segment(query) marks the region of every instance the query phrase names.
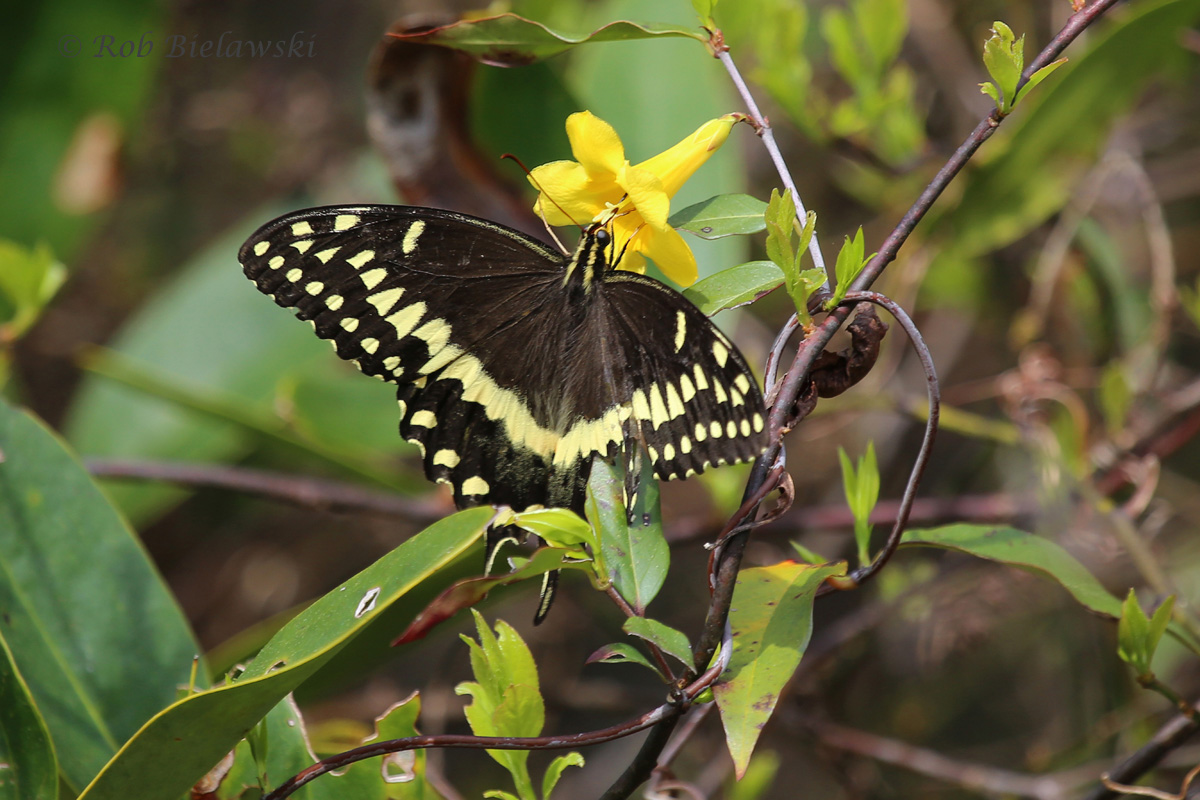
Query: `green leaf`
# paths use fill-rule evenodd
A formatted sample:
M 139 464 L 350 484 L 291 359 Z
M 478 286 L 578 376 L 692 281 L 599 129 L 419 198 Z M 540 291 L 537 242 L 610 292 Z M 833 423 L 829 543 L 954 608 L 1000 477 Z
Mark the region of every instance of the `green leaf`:
M 37 419 L 0 402 L 0 525 L 0 635 L 4 638 L 53 739 L 63 779 L 75 792 L 83 788 L 145 720 L 175 700 L 177 686 L 188 684 L 194 657 L 200 650 L 183 615 L 135 537 L 64 444 Z
M 554 56 L 580 44 L 591 42 L 606 42 L 665 37 L 687 37 L 704 43 L 708 39 L 697 29 L 654 23 L 619 21 L 608 24 L 588 34 L 571 34 L 554 31 L 538 22 L 512 14 L 502 14 L 491 17 L 456 22 L 408 33 L 390 34 L 406 41 L 437 45 L 465 52 L 483 63 L 498 66 L 519 66 Z
M 615 465 L 595 458 L 589 480 L 585 511 L 600 540 L 600 549 L 614 588 L 638 612 L 644 611 L 662 587 L 670 564 L 670 549 L 662 532 L 658 485 L 648 459 L 643 459 L 640 489 L 630 523 L 623 502 L 623 482 Z
M 899 53 L 908 30 L 906 15 L 908 5 L 906 0 L 857 0 L 853 7 L 855 22 L 862 39 L 863 51 L 869 55 L 873 62 L 873 69 L 880 75 L 895 60 Z
M 566 768 L 572 766 L 581 767 L 585 764 L 583 756 L 577 752 L 571 752 L 555 758 L 548 766 L 543 778 L 542 795 L 543 800 L 550 800 L 552 792 Z
M 1026 83 L 1017 93 L 1014 102 L 1014 106 L 1018 103 L 1031 91 L 1057 69 L 1067 62 L 1067 58 L 1062 58 L 1051 63 L 1033 73 L 1030 78 Z
M 1074 558 L 1054 542 L 1030 533 L 1007 527 L 981 525 L 959 524 L 939 528 L 907 531 L 903 536 L 902 545 L 922 545 L 954 550 L 1017 567 L 1057 582 L 1086 608 L 1096 613 L 1116 619 L 1121 616 L 1121 602 L 1106 590 L 1103 585 Z
M 769 259 L 779 266 L 789 284 L 790 292 L 796 270 L 796 253 L 792 241 L 796 216 L 795 204 L 790 190 L 785 190 L 782 195 L 773 188 L 764 218 L 764 223 L 768 233 L 766 251 Z
M 1007 114 L 1013 108 L 1016 86 L 1023 70 L 1024 35 L 1018 40 L 1010 28 L 1002 22 L 998 21 L 993 24 L 992 36 L 985 41 L 983 59 L 986 68 L 1002 95 L 1003 101 L 999 107 L 1002 114 Z
M 800 662 L 812 633 L 812 606 L 818 588 L 828 577 L 845 574 L 845 563 L 815 566 L 788 561 L 773 566 L 745 569 L 738 576 L 729 616 L 733 647 L 728 666 L 713 688 L 738 779 L 745 774 L 754 747 L 777 702 L 780 693 Z
M 313 603 L 280 631 L 232 683 L 188 696 L 165 709 L 144 725 L 81 795 L 81 800 L 175 800 L 223 757 L 257 721 L 263 718 L 279 701 L 308 678 L 387 607 L 450 562 L 479 539 L 494 512 L 488 506 L 462 511 L 438 522 L 414 536 L 333 591 Z
M 1137 600 L 1134 590 L 1131 587 L 1124 601 L 1118 626 L 1118 654 L 1120 658 L 1130 664 L 1140 676 L 1149 672 L 1148 643 L 1149 621 Z
M 985 94 L 991 98 L 998 109 L 1002 104 L 1002 97 L 1000 91 L 993 82 L 985 82 L 980 84 L 981 93 Z
M 836 260 L 835 271 L 837 286 L 833 298 L 826 304 L 830 309 L 840 303 L 851 287 L 854 281 L 862 271 L 866 264 L 875 255 L 865 256 L 865 244 L 861 225 L 853 238 L 847 236 Z
M 734 308 L 751 303 L 781 286 L 784 282 L 783 273 L 773 261 L 752 261 L 729 268 L 701 280 L 682 293 L 706 315 L 711 316 L 722 310 Z
M 380 765 L 368 761 L 358 762 L 350 768 L 361 767 L 365 773 L 361 781 L 381 784 L 380 778 L 385 775 L 388 781 L 382 796 L 388 800 L 440 800 L 441 796 L 427 780 L 427 749 L 418 749 L 385 755 Z M 422 703 L 418 693 L 414 693 L 407 698 L 393 705 L 377 718 L 373 735 L 364 740 L 364 744 L 420 735 L 416 725 Z M 342 797 L 358 800 L 359 796 L 343 789 Z
M 869 77 L 870 71 L 858 46 L 850 17 L 841 8 L 834 6 L 827 9 L 821 18 L 821 32 L 829 48 L 829 59 L 839 74 L 852 86 L 858 86 Z
M 667 220 L 670 226 L 688 231 L 704 239 L 716 239 L 733 235 L 757 233 L 765 229 L 764 215 L 768 206 L 758 199 L 746 194 L 729 194 L 715 196 L 677 211 Z
M 517 513 L 512 516 L 512 523 L 525 530 L 538 536 L 553 546 L 568 548 L 573 546 L 584 545 L 598 549 L 596 535 L 591 526 L 574 512 L 568 509 L 556 508 L 544 508 Z
M 483 617 L 473 610 L 479 642 L 462 635 L 471 652 L 471 665 L 476 681 L 460 683 L 455 689 L 456 694 L 470 696 L 472 700 L 465 710 L 473 734 L 481 736 L 527 737 L 540 735 L 544 722 L 544 706 L 540 693 L 537 671 L 532 655 L 517 632 L 503 620 L 497 621 L 495 635 L 488 627 Z M 519 796 L 524 800 L 534 800 L 533 789 L 527 768 L 528 751 L 488 750 L 488 754 L 511 773 Z
M 589 656 L 586 663 L 631 663 L 641 665 L 660 675 L 658 667 L 654 664 L 637 648 L 627 643 L 611 643 L 600 648 Z
M 1156 610 L 1152 618 L 1147 618 L 1136 597 L 1135 591 L 1131 588 L 1122 605 L 1121 614 L 1118 626 L 1118 656 L 1132 666 L 1139 678 L 1152 675 L 1151 667 L 1154 655 L 1160 642 L 1170 623 L 1175 600 L 1174 596 L 1169 596 Z
M 0 785 L 0 794 L 7 800 L 54 800 L 58 797 L 58 769 L 53 745 L 44 720 L 34 701 L 28 685 L 18 669 L 7 643 L 0 636 L 0 763 L 4 764 L 3 781 Z
M 869 518 L 878 500 L 880 480 L 873 443 L 869 442 L 866 452 L 858 461 L 857 470 L 851 463 L 844 450 L 839 447 L 839 459 L 842 469 L 844 490 L 848 504 L 855 521 L 855 534 L 860 564 L 865 564 L 870 562 L 869 547 L 871 528 Z
M 691 667 L 693 659 L 691 646 L 685 634 L 656 620 L 640 617 L 631 617 L 626 620 L 622 627 L 625 632 L 646 640 L 656 645 L 664 652 L 674 657 L 686 666 Z
M 0 239 L 0 342 L 14 342 L 31 327 L 66 279 L 66 269 L 54 256 L 50 248 L 43 244 L 32 248 L 26 248 L 14 242 Z

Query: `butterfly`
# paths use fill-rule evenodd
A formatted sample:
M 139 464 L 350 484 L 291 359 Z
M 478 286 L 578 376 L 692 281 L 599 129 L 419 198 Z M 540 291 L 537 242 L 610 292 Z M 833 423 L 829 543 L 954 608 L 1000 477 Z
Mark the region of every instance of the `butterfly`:
M 621 269 L 611 233 L 600 223 L 587 228 L 570 257 L 516 230 L 475 217 L 424 207 L 368 205 L 314 208 L 285 215 L 262 226 L 240 249 L 239 260 L 258 289 L 311 323 L 317 335 L 331 341 L 338 355 L 365 373 L 397 385 L 401 435 L 419 449 L 427 478 L 451 486 L 456 506 L 565 507 L 582 514 L 593 457 L 612 460 L 624 453 L 627 498 L 643 451 L 659 479 L 682 479 L 714 466 L 752 460 L 766 450 L 766 413 L 759 388 L 740 351 L 682 294 L 652 278 Z

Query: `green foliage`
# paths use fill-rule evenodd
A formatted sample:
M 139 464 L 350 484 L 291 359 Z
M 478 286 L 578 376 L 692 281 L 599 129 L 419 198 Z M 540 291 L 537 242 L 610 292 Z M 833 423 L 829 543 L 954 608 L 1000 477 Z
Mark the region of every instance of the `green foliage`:
M 1152 677 L 1151 665 L 1157 648 L 1170 622 L 1175 603 L 1174 595 L 1167 597 L 1155 611 L 1152 617 L 1147 617 L 1137 600 L 1135 592 L 1131 589 L 1122 605 L 1118 628 L 1118 656 L 1131 666 L 1140 679 Z
M 624 622 L 623 631 L 652 643 L 665 653 L 674 657 L 687 667 L 692 667 L 692 649 L 687 635 L 656 620 L 640 617 L 630 617 Z
M 589 479 L 585 513 L 599 539 L 600 564 L 608 564 L 602 576 L 606 581 L 610 578 L 615 589 L 638 613 L 642 612 L 660 591 L 670 565 L 670 549 L 663 535 L 658 485 L 649 460 L 643 460 L 636 508 L 627 510 L 624 504 L 624 482 L 615 466 L 596 458 Z
M 833 295 L 825 305 L 827 309 L 832 309 L 839 305 L 846 295 L 859 275 L 875 254 L 865 255 L 865 247 L 863 231 L 860 226 L 854 237 L 847 236 L 839 253 L 835 267 L 836 286 Z
M 312 676 L 384 609 L 438 571 L 477 541 L 494 512 L 489 508 L 473 508 L 445 518 L 421 532 L 304 610 L 274 636 L 245 670 L 224 685 L 188 696 L 164 708 L 136 733 L 94 779 L 81 796 L 90 800 L 112 798 L 173 800 L 223 757 L 250 729 L 295 688 Z
M 497 621 L 495 635 L 488 627 L 482 616 L 472 610 L 475 619 L 478 641 L 461 636 L 470 649 L 470 659 L 475 681 L 460 683 L 455 690 L 457 694 L 470 696 L 471 702 L 464 710 L 472 731 L 479 736 L 530 737 L 541 734 L 545 714 L 536 666 L 529 650 L 515 630 L 503 621 Z M 528 751 L 506 750 L 488 750 L 488 754 L 508 770 L 513 779 L 519 800 L 537 800 L 527 766 Z M 564 768 L 571 765 L 582 766 L 584 760 L 577 752 L 557 758 L 547 771 L 542 788 L 543 800 L 547 799 Z M 506 793 L 492 792 L 485 796 L 511 796 Z
M 815 229 L 815 214 L 809 211 L 804 228 L 798 232 L 798 242 L 794 241 L 797 231 L 796 208 L 789 189 L 781 195 L 773 189 L 765 217 L 768 235 L 766 245 L 767 256 L 783 271 L 785 287 L 794 304 L 801 323 L 806 326 L 812 323 L 808 309 L 809 297 L 826 283 L 826 275 L 819 269 L 801 270 L 801 263 Z
M 625 643 L 611 643 L 599 649 L 589 657 L 588 663 L 631 663 L 641 665 L 659 675 L 659 669 L 648 658 L 632 645 Z
M 782 285 L 784 278 L 779 266 L 771 261 L 753 261 L 729 268 L 701 280 L 689 287 L 683 294 L 706 314 L 711 315 L 723 310 L 735 308 L 752 302 Z
M 717 239 L 732 235 L 757 233 L 765 229 L 764 215 L 768 206 L 756 198 L 743 194 L 717 195 L 673 213 L 667 222 L 670 226 L 688 231 L 704 239 Z
M 37 419 L 0 402 L 0 554 L 0 632 L 54 743 L 61 777 L 72 791 L 81 791 L 139 727 L 175 698 L 178 685 L 187 685 L 193 659 L 200 650 L 180 610 L 136 538 L 64 444 Z
M 993 81 L 981 84 L 981 91 L 994 101 L 1002 116 L 1009 114 L 1022 98 L 1065 62 L 1061 59 L 1045 66 L 1031 75 L 1027 83 L 1018 91 L 1017 86 L 1024 69 L 1024 34 L 1018 40 L 1010 27 L 998 20 L 993 26 L 992 36 L 985 42 L 983 56 L 984 64 Z
M 572 511 L 566 509 L 554 508 L 530 510 L 512 515 L 512 524 L 536 535 L 552 546 L 575 551 L 576 557 L 585 560 L 594 560 L 594 580 L 599 587 L 607 586 L 609 578 L 603 550 L 598 531 Z
M 578 45 L 590 42 L 613 42 L 659 37 L 684 37 L 703 41 L 707 38 L 692 28 L 655 23 L 613 22 L 587 34 L 571 34 L 555 31 L 538 22 L 509 13 L 473 20 L 461 21 L 402 35 L 404 39 L 414 42 L 439 45 L 464 52 L 485 63 L 498 66 L 517 66 L 552 57 Z
M 0 760 L 4 765 L 4 780 L 0 787 L 4 797 L 16 800 L 56 800 L 58 796 L 58 766 L 52 741 L 44 719 L 38 709 L 28 684 L 18 669 L 12 653 L 4 639 L 0 637 Z
M 880 488 L 880 479 L 873 442 L 869 442 L 865 454 L 858 459 L 857 469 L 851 462 L 849 457 L 843 449 L 839 448 L 838 452 L 842 473 L 844 492 L 855 522 L 855 536 L 859 563 L 864 565 L 870 562 L 871 558 L 869 546 L 872 527 L 869 518 L 878 500 Z
M 0 344 L 11 342 L 19 338 L 33 325 L 66 279 L 66 269 L 54 256 L 49 247 L 43 244 L 29 249 L 15 242 L 0 239 Z
M 818 587 L 828 578 L 845 574 L 845 563 L 816 566 L 787 561 L 772 566 L 744 569 L 739 573 L 729 617 L 733 646 L 728 666 L 713 689 L 737 775 L 740 779 L 745 773 L 762 729 L 775 707 L 780 693 L 800 662 L 812 634 L 812 607 Z

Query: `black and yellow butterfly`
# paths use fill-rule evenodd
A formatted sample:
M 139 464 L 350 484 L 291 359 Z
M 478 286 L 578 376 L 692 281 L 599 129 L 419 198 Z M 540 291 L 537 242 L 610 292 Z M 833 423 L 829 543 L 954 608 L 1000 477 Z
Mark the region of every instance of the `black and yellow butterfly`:
M 766 414 L 759 389 L 738 349 L 682 294 L 651 278 L 617 269 L 611 234 L 600 224 L 586 230 L 573 256 L 564 257 L 545 244 L 504 226 L 449 211 L 403 206 L 348 206 L 309 209 L 283 216 L 263 226 L 243 246 L 238 257 L 258 289 L 312 323 L 318 336 L 331 340 L 339 356 L 356 363 L 362 371 L 398 385 L 401 435 L 420 449 L 428 478 L 452 486 L 456 505 L 559 506 L 582 512 L 593 455 L 612 460 L 624 449 L 628 468 L 642 447 L 659 479 L 684 478 L 712 466 L 751 460 L 763 452 L 767 443 Z

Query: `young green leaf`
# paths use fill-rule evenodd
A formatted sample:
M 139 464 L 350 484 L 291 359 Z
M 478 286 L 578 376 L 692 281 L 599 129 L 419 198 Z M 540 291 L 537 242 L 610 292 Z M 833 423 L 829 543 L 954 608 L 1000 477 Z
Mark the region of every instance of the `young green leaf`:
M 611 643 L 598 649 L 589 656 L 585 663 L 607 663 L 611 664 L 626 663 L 631 663 L 644 666 L 659 675 L 659 669 L 643 654 L 635 647 L 627 643 Z
M 825 283 L 825 276 L 819 269 L 800 271 L 800 262 L 815 225 L 815 216 L 810 212 L 802 232 L 800 248 L 792 241 L 796 231 L 795 205 L 789 189 L 781 195 L 773 189 L 764 219 L 768 233 L 766 247 L 767 255 L 783 272 L 785 286 L 796 308 L 799 319 L 804 326 L 812 321 L 807 309 L 809 297 Z
M 29 329 L 66 279 L 66 270 L 45 244 L 28 249 L 10 240 L 0 240 L 0 342 L 13 342 Z
M 870 560 L 869 548 L 871 529 L 869 518 L 878 500 L 880 480 L 873 442 L 869 442 L 866 452 L 858 461 L 856 470 L 845 451 L 839 448 L 839 458 L 842 470 L 844 489 L 848 504 L 855 521 L 855 534 L 858 551 L 858 559 L 861 564 L 867 564 Z
M 837 306 L 847 294 L 854 281 L 875 254 L 865 255 L 865 245 L 863 231 L 861 225 L 853 237 L 847 236 L 837 258 L 835 266 L 836 289 L 832 297 L 825 304 L 826 308 L 831 309 Z
M 781 196 L 777 190 L 773 190 L 764 217 L 764 221 L 767 232 L 766 252 L 771 261 L 778 265 L 791 285 L 796 267 L 796 255 L 792 241 L 795 218 L 795 205 L 790 190 L 786 190 Z
M 691 646 L 685 634 L 656 620 L 640 617 L 630 617 L 624 622 L 623 631 L 646 640 L 656 645 L 664 652 L 674 657 L 686 666 L 690 667 L 692 663 L 692 653 Z
M 571 752 L 555 758 L 548 767 L 543 777 L 542 794 L 543 800 L 550 800 L 552 792 L 565 769 L 570 766 L 583 767 L 585 762 L 583 756 L 577 752 Z
M 455 689 L 456 694 L 470 696 L 471 702 L 464 710 L 473 734 L 480 736 L 526 737 L 540 735 L 544 722 L 544 705 L 540 692 L 536 667 L 532 655 L 515 630 L 504 621 L 497 621 L 494 635 L 480 614 L 472 608 L 475 619 L 478 642 L 465 635 L 461 637 L 470 649 L 470 662 L 476 681 L 460 683 Z M 488 750 L 488 754 L 511 774 L 519 800 L 536 800 L 527 764 L 528 751 Z
M 1118 655 L 1134 669 L 1140 679 L 1152 676 L 1151 664 L 1159 643 L 1169 624 L 1174 605 L 1174 596 L 1168 597 L 1155 612 L 1152 618 L 1147 618 L 1136 598 L 1135 591 L 1131 588 L 1122 606 L 1118 629 Z
M 588 522 L 582 519 L 574 512 L 567 509 L 552 508 L 550 509 L 536 509 L 514 514 L 513 524 L 538 536 L 551 546 L 570 549 L 586 546 L 588 555 L 594 560 L 595 583 L 606 588 L 609 577 L 598 533 Z
M 1018 90 L 1013 104 L 1014 106 L 1022 100 L 1027 94 L 1061 66 L 1067 62 L 1068 58 L 1061 58 L 1043 67 L 1032 74 L 1026 84 Z
M 1017 40 L 1011 28 L 1002 22 L 996 21 L 993 26 L 991 37 L 985 42 L 983 56 L 985 66 L 994 83 L 994 87 L 1002 98 L 999 107 L 1001 114 L 1008 114 L 1013 108 L 1016 86 L 1019 80 L 1024 66 L 1023 59 L 1024 36 Z M 993 92 L 984 88 L 983 92 L 993 96 Z M 982 83 L 981 88 L 989 85 Z

